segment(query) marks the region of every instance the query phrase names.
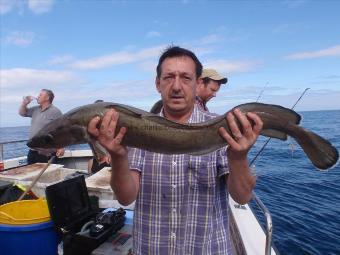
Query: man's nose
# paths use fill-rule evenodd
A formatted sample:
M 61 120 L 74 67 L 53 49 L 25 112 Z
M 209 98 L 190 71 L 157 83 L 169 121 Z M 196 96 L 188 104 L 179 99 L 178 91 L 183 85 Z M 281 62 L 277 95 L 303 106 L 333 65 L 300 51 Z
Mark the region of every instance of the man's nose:
M 176 76 L 174 80 L 173 87 L 172 86 L 173 90 L 177 91 L 181 90 L 181 84 L 180 77 L 178 76 Z

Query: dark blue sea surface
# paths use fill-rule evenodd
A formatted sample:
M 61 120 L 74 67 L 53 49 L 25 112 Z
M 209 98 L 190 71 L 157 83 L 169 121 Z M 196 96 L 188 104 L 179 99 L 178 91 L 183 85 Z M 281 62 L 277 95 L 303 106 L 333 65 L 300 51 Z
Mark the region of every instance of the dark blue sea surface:
M 313 166 L 300 147 L 293 139 L 289 138 L 287 142 L 272 139 L 266 147 L 255 163 L 256 173 L 258 177 L 255 191 L 271 213 L 273 221 L 274 244 L 281 254 L 340 254 L 340 165 L 326 171 L 319 171 Z M 299 112 L 303 118 L 300 125 L 328 139 L 339 151 L 340 147 L 340 110 L 335 111 L 325 111 Z M 257 153 L 267 139 L 262 137 L 252 149 L 250 159 Z M 263 222 L 262 214 L 256 208 L 253 201 L 251 204 L 258 218 Z
M 19 127 L 12 127 L 0 128 L 0 142 L 2 143 L 6 142 L 13 141 L 27 140 L 29 136 L 29 127 L 21 126 Z M 20 156 L 27 155 L 28 149 L 27 145 L 26 147 L 26 142 L 17 142 L 19 143 L 15 143 L 5 144 L 3 146 L 3 153 L 4 159 L 7 159 Z
M 272 139 L 255 163 L 256 173 L 258 177 L 255 191 L 271 213 L 273 220 L 274 243 L 281 254 L 323 254 L 340 254 L 340 169 L 339 165 L 328 171 L 320 171 L 315 168 L 295 141 L 291 139 L 285 142 Z M 340 110 L 336 111 L 323 111 L 301 112 L 303 119 L 301 125 L 325 137 L 340 150 Z M 15 127 L 13 128 L 0 128 L 0 142 L 12 140 L 28 139 L 28 127 Z M 25 143 L 14 145 L 5 145 L 4 159 L 24 155 L 28 152 Z M 251 160 L 262 146 L 266 139 L 261 137 L 252 150 L 250 157 Z M 264 225 L 262 215 L 252 201 L 251 204 L 258 218 Z M 86 144 L 71 148 L 88 148 Z

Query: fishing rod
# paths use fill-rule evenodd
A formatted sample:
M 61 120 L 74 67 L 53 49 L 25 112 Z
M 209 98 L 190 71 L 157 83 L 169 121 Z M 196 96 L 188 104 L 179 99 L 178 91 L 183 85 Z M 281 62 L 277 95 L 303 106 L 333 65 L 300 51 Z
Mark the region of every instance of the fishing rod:
M 260 92 L 258 97 L 256 101 L 257 102 L 258 102 L 264 91 L 266 87 L 269 83 L 268 81 Z
M 28 188 L 24 191 L 18 199 L 17 201 L 21 201 L 25 196 L 27 193 L 31 191 L 31 190 L 40 178 L 42 175 L 54 160 L 55 158 L 55 156 L 52 156 L 47 163 L 42 169 L 32 182 Z
M 259 151 L 252 160 L 249 165 L 251 166 L 256 160 L 258 157 L 262 152 L 272 138 L 268 138 L 266 142 L 264 144 Z M 291 108 L 293 110 L 295 107 L 305 94 L 310 88 L 306 88 L 300 96 L 295 103 Z

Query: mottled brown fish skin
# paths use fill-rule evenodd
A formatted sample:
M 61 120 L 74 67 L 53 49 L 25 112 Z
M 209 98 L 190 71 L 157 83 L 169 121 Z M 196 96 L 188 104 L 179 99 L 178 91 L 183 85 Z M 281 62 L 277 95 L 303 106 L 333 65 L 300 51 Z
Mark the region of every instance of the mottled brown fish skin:
M 114 108 L 119 114 L 119 119 L 117 125 L 117 131 L 121 127 L 127 127 L 127 132 L 122 142 L 126 146 L 139 148 L 154 152 L 166 154 L 183 154 L 202 155 L 216 150 L 227 145 L 226 141 L 219 135 L 218 128 L 223 127 L 231 134 L 229 127 L 225 119 L 227 113 L 206 122 L 194 124 L 180 124 L 151 113 L 125 105 L 103 102 L 82 106 L 68 112 L 58 119 L 54 120 L 39 131 L 37 135 L 28 142 L 28 146 L 34 148 L 61 148 L 72 144 L 89 143 L 93 143 L 87 131 L 88 122 L 97 115 L 102 117 L 107 109 Z M 252 112 L 257 113 L 263 122 L 262 135 L 283 140 L 287 139 L 287 135 L 291 136 L 298 142 L 314 165 L 320 169 L 327 169 L 337 163 L 339 157 L 337 149 L 332 146 L 328 141 L 314 133 L 306 130 L 298 125 L 301 119 L 300 115 L 289 109 L 280 106 L 257 103 L 249 103 L 237 106 L 243 113 Z

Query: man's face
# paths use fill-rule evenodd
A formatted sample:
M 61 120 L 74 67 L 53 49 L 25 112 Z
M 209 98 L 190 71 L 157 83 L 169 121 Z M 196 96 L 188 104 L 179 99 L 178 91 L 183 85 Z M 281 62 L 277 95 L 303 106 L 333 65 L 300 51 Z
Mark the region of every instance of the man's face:
M 47 91 L 42 90 L 42 92 L 41 90 L 37 99 L 38 104 L 40 104 L 40 105 L 44 103 L 49 102 L 49 97 L 47 93 L 45 92 Z
M 193 60 L 189 57 L 184 56 L 182 57 L 178 57 L 166 58 L 163 62 L 161 66 L 161 72 L 160 77 L 156 78 L 156 85 L 157 89 L 161 94 L 163 104 L 167 111 L 176 114 L 185 114 L 192 110 L 195 100 L 195 96 L 197 81 L 195 64 Z
M 199 96 L 203 101 L 208 102 L 211 98 L 216 97 L 216 95 L 219 89 L 220 89 L 220 85 L 219 82 L 213 80 L 209 80 L 208 84 L 206 85 L 205 86 L 202 80 L 199 83 L 199 85 L 197 91 L 197 96 Z

